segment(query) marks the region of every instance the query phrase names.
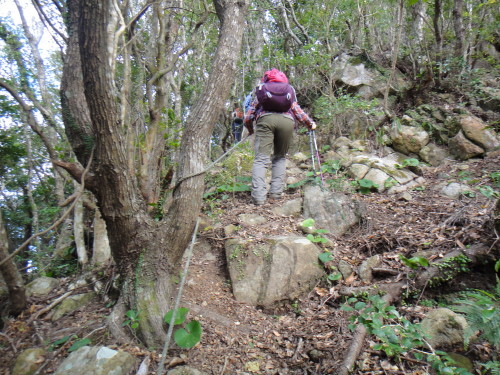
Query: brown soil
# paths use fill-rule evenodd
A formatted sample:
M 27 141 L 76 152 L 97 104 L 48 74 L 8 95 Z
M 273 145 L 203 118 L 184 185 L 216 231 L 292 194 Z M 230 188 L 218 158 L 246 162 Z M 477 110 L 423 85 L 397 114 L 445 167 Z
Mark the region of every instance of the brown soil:
M 238 215 L 242 213 L 258 213 L 269 218 L 267 225 L 240 229 L 237 236 L 257 238 L 275 234 L 297 233 L 296 225 L 301 219 L 280 216 L 272 213 L 271 209 L 285 200 L 300 196 L 300 191 L 290 192 L 281 200 L 267 203 L 260 207 L 253 206 L 247 194 L 240 193 L 220 202 L 212 229 L 202 232 L 198 240 L 210 242 L 210 257 L 205 250 L 195 250 L 181 304 L 190 309 L 189 317 L 198 319 L 203 327 L 202 341 L 194 348 L 186 351 L 173 345 L 166 362 L 171 366 L 185 364 L 211 374 L 336 374 L 348 350 L 353 335 L 348 327 L 350 314 L 339 309 L 343 302 L 338 292 L 341 285 L 362 286 L 362 282 L 354 276 L 339 283 L 321 282 L 308 294 L 296 301 L 289 301 L 267 310 L 238 303 L 233 298 L 224 256 L 224 226 L 240 223 Z M 376 282 L 405 280 L 410 270 L 399 261 L 398 255 L 403 254 L 408 257 L 417 250 L 432 250 L 431 260 L 441 257 L 449 251 L 479 243 L 493 246 L 497 237 L 492 226 L 494 201 L 478 193 L 473 197 L 464 196 L 454 201 L 441 197 L 433 187 L 442 181 L 467 181 L 471 186 L 492 185 L 490 174 L 498 169 L 500 157 L 491 157 L 460 164 L 454 163 L 438 168 L 424 168 L 427 189 L 411 191 L 412 198 L 409 202 L 384 194 L 354 195 L 367 207 L 363 224 L 339 238 L 329 237 L 335 244 L 332 252 L 336 260 L 343 259 L 356 266 L 371 255 L 382 254 L 385 268 L 396 270 L 397 274 L 382 278 Z M 50 374 L 67 355 L 68 348 L 75 342 L 74 338 L 64 344 L 54 345 L 55 341 L 67 336 L 90 337 L 93 345 L 104 345 L 129 351 L 141 360 L 151 355 L 150 374 L 155 374 L 162 348 L 153 350 L 136 345 L 118 345 L 106 332 L 106 318 L 110 312 L 107 302 L 99 301 L 55 322 L 50 321 L 50 312 L 29 323 L 30 317 L 66 291 L 68 281 L 48 299 L 30 299 L 30 309 L 17 318 L 7 321 L 0 335 L 0 374 L 10 374 L 15 358 L 22 350 L 33 347 L 54 347 L 46 357 L 42 373 Z M 423 293 L 409 291 L 406 305 L 398 305 L 399 311 L 413 321 L 418 321 L 429 308 L 411 304 L 425 299 L 442 297 L 449 292 L 471 287 L 487 288 L 494 286 L 495 278 L 491 264 L 471 270 L 464 276 L 435 290 L 428 289 Z M 368 346 L 375 338 L 369 337 L 355 374 L 425 374 L 428 369 L 426 365 L 416 362 L 390 360 Z M 469 356 L 480 361 L 488 360 L 491 349 L 487 344 L 481 343 L 470 348 Z M 491 250 L 498 257 L 498 242 Z

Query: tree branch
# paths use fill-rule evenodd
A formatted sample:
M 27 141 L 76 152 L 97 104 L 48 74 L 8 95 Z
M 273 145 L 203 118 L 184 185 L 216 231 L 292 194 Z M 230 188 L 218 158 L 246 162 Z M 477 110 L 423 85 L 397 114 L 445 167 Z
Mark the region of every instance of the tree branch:
M 29 244 L 33 239 L 45 234 L 55 228 L 64 221 L 64 219 L 68 216 L 75 206 L 78 200 L 79 199 L 75 199 L 71 205 L 64 213 L 60 218 L 45 230 L 37 233 L 33 235 L 29 238 L 7 257 L 0 262 L 0 266 L 12 258 Z M 85 187 L 85 176 L 90 168 L 93 157 L 94 149 L 93 149 L 87 165 L 81 176 L 81 183 L 80 187 L 78 191 L 78 198 L 84 193 Z

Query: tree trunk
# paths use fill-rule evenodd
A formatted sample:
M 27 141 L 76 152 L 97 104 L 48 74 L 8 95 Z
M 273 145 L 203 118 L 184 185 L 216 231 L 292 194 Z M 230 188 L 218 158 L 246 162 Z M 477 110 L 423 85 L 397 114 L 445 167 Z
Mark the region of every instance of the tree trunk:
M 453 21 L 456 39 L 455 40 L 455 56 L 460 59 L 464 62 L 466 61 L 465 48 L 465 30 L 463 20 L 463 8 L 464 4 L 463 0 L 454 0 L 453 17 Z
M 140 336 L 147 345 L 160 345 L 165 335 L 163 328 L 163 316 L 170 307 L 173 290 L 171 276 L 178 273 L 183 252 L 190 240 L 196 219 L 202 204 L 203 184 L 203 175 L 184 179 L 173 192 L 173 202 L 163 220 L 159 223 L 149 216 L 146 202 L 140 192 L 138 181 L 129 169 L 131 154 L 127 152 L 126 133 L 128 124 L 124 124 L 120 115 L 120 97 L 115 85 L 115 47 L 118 36 L 116 32 L 118 19 L 113 0 L 80 0 L 79 7 L 80 17 L 71 16 L 72 20 L 79 19 L 78 30 L 84 92 L 90 115 L 95 151 L 87 186 L 94 192 L 107 226 L 111 250 L 123 280 L 122 293 L 112 321 L 119 321 L 124 308 L 139 311 Z M 182 178 L 203 170 L 207 156 L 210 137 L 218 114 L 223 107 L 234 79 L 236 63 L 240 49 L 247 3 L 243 1 L 214 1 L 221 25 L 217 50 L 212 62 L 213 69 L 206 82 L 199 99 L 192 108 L 186 122 L 182 140 L 177 175 Z
M 8 245 L 8 236 L 3 222 L 1 210 L 0 209 L 0 272 L 7 286 L 9 294 L 9 299 L 11 304 L 10 309 L 10 313 L 17 315 L 25 309 L 27 302 L 24 285 L 21 274 L 20 274 L 14 261 L 12 258 L 1 265 L 2 261 L 9 256 Z
M 443 46 L 443 41 L 442 28 L 440 20 L 442 13 L 442 0 L 434 0 L 434 12 L 433 21 L 434 33 L 436 44 L 435 62 L 438 66 L 438 80 L 441 81 L 441 71 L 442 67 L 440 66 L 442 62 Z

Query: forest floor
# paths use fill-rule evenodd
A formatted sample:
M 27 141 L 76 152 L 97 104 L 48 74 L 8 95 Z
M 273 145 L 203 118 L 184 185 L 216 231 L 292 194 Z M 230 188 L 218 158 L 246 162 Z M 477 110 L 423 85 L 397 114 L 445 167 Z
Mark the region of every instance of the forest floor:
M 342 285 L 357 286 L 364 285 L 355 275 L 339 282 L 327 283 L 326 278 L 308 294 L 296 301 L 290 301 L 272 309 L 262 309 L 239 303 L 233 298 L 224 253 L 224 226 L 231 224 L 239 225 L 238 214 L 257 213 L 269 218 L 267 225 L 239 229 L 238 237 L 298 234 L 297 223 L 305 219 L 278 216 L 270 210 L 285 200 L 300 197 L 300 191 L 287 193 L 283 199 L 257 207 L 252 205 L 249 193 L 237 193 L 219 203 L 216 209 L 213 228 L 200 235 L 198 240 L 208 242 L 211 247 L 196 247 L 181 305 L 190 309 L 189 318 L 197 318 L 204 328 L 201 343 L 189 350 L 172 347 L 166 362 L 169 367 L 185 364 L 209 374 L 337 374 L 354 335 L 348 327 L 350 314 L 340 309 L 344 301 L 337 292 Z M 338 238 L 327 235 L 335 244 L 331 252 L 336 260 L 343 259 L 356 267 L 369 256 L 381 254 L 385 266 L 398 272 L 377 282 L 405 280 L 410 270 L 398 258 L 399 253 L 408 256 L 418 250 L 429 250 L 429 259 L 439 258 L 451 250 L 478 243 L 492 245 L 497 237 L 492 228 L 494 200 L 487 198 L 472 188 L 488 183 L 492 186 L 491 173 L 498 172 L 499 155 L 460 163 L 454 162 L 435 168 L 428 167 L 421 169 L 426 182 L 425 189 L 411 191 L 411 201 L 399 200 L 397 196 L 375 193 L 365 195 L 355 193 L 354 197 L 365 205 L 365 216 L 361 225 Z M 31 322 L 31 316 L 67 291 L 63 284 L 49 299 L 31 299 L 29 310 L 6 324 L 0 336 L 0 374 L 10 374 L 15 358 L 25 348 L 53 346 L 40 373 L 52 373 L 67 355 L 67 350 L 75 338 L 90 337 L 93 345 L 103 345 L 128 351 L 142 360 L 148 356 L 152 359 L 149 373 L 155 375 L 162 349 L 150 350 L 137 345 L 117 345 L 106 332 L 106 318 L 111 310 L 105 303 L 97 301 L 70 315 L 53 322 L 44 315 Z M 469 288 L 487 289 L 495 285 L 494 267 L 490 264 L 473 268 L 456 279 L 435 289 L 428 288 L 423 292 L 409 289 L 405 299 L 396 303 L 398 310 L 412 322 L 419 322 L 426 312 L 453 293 Z M 354 374 L 430 374 L 428 366 L 418 361 L 393 360 L 370 348 L 375 338 L 368 336 Z M 468 183 L 476 194 L 453 200 L 441 196 L 435 187 L 444 180 Z M 487 361 L 490 354 L 488 345 L 478 342 L 470 347 L 466 355 L 477 361 Z M 55 341 L 68 336 L 73 338 L 64 344 Z M 461 345 L 450 350 L 465 354 Z M 490 250 L 498 257 L 498 245 Z

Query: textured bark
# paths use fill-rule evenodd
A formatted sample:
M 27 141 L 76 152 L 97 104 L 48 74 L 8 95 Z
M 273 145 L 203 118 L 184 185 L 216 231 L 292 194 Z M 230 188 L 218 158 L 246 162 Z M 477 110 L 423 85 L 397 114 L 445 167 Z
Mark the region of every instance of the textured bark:
M 83 82 L 77 25 L 79 15 L 78 0 L 67 1 L 69 22 L 68 33 L 69 37 L 65 55 L 61 83 L 61 98 L 62 116 L 66 134 L 77 157 L 80 163 L 85 166 L 87 164 L 93 145 L 93 137 L 90 126 L 91 121 L 88 107 L 84 95 Z
M 455 35 L 456 36 L 455 41 L 455 56 L 461 59 L 466 60 L 465 51 L 465 30 L 463 22 L 463 15 L 464 0 L 455 0 L 453 10 L 453 20 Z
M 77 202 L 74 208 L 74 219 L 73 230 L 76 249 L 79 265 L 86 265 L 88 262 L 88 258 L 87 251 L 84 238 L 84 222 L 83 218 L 84 214 L 83 201 L 83 197 L 79 197 Z
M 4 263 L 0 265 L 0 272 L 8 288 L 10 304 L 10 313 L 16 315 L 23 311 L 27 305 L 27 300 L 24 285 L 21 274 L 19 272 L 12 258 Z M 9 256 L 8 245 L 8 237 L 3 222 L 1 210 L 0 211 L 0 263 Z
M 108 236 L 105 221 L 104 221 L 98 208 L 96 208 L 94 214 L 93 228 L 94 232 L 93 249 L 93 253 L 91 263 L 98 266 L 108 264 L 111 258 L 111 250 L 109 244 Z
M 148 213 L 147 201 L 141 191 L 139 182 L 129 167 L 135 154 L 129 152 L 127 137 L 127 125 L 123 121 L 120 92 L 115 88 L 115 70 L 118 16 L 111 0 L 81 0 L 77 11 L 81 16 L 72 15 L 71 20 L 78 20 L 78 31 L 84 95 L 89 110 L 92 139 L 94 139 L 95 155 L 92 165 L 92 176 L 96 183 L 91 185 L 107 227 L 112 255 L 124 280 L 118 309 L 112 318 L 112 322 L 119 320 L 124 308 L 140 311 L 140 336 L 147 345 L 159 345 L 164 337 L 162 316 L 169 310 L 173 288 L 170 276 L 178 272 L 183 253 L 190 240 L 196 219 L 202 204 L 203 184 L 203 175 L 186 179 L 178 185 L 173 194 L 173 202 L 162 221 L 157 222 Z M 207 159 L 209 140 L 218 114 L 223 107 L 235 74 L 236 61 L 239 55 L 247 5 L 245 1 L 214 1 L 221 24 L 220 36 L 216 53 L 212 62 L 213 69 L 208 78 L 199 99 L 190 112 L 184 128 L 177 175 L 181 178 L 203 170 Z M 75 148 L 75 152 L 85 153 L 85 149 Z M 73 123 L 86 124 L 81 118 Z M 67 89 L 79 90 L 76 84 Z M 70 108 L 70 113 L 77 114 L 75 108 Z M 81 93 L 74 92 L 79 98 Z

